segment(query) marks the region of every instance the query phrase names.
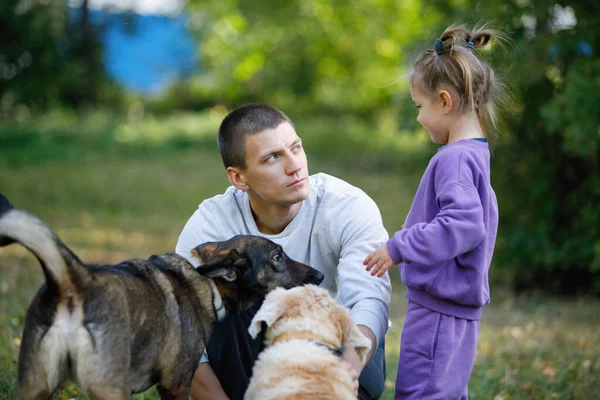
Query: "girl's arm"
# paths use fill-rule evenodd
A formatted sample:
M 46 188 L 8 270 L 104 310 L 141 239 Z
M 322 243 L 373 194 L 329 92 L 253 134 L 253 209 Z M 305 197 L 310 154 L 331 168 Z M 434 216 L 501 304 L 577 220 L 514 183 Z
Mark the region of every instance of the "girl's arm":
M 387 247 L 394 262 L 416 263 L 424 265 L 432 265 L 452 259 L 475 248 L 485 237 L 486 233 L 484 222 L 482 204 L 478 193 L 474 187 L 470 187 L 458 182 L 454 182 L 445 187 L 436 198 L 441 210 L 430 223 L 417 223 L 409 228 L 398 231 L 389 241 Z

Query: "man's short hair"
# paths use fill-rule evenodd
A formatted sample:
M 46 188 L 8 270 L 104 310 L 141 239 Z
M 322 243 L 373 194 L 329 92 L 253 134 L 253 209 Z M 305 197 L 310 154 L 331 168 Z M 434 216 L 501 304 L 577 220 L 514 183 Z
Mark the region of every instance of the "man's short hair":
M 271 106 L 263 104 L 247 104 L 239 107 L 230 112 L 223 120 L 220 126 L 218 136 L 218 145 L 222 160 L 225 168 L 231 167 L 246 168 L 245 154 L 245 146 L 246 136 L 256 134 L 269 129 L 274 129 L 282 123 L 287 122 L 293 126 L 291 120 L 281 111 Z

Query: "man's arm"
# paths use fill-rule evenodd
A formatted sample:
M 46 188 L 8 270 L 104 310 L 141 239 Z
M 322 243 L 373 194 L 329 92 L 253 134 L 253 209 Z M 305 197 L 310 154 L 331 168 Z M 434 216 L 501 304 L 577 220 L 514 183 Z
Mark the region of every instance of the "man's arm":
M 358 325 L 359 330 L 371 341 L 371 347 L 369 350 L 365 359 L 365 363 L 369 361 L 372 356 L 377 348 L 377 339 L 375 335 L 372 330 L 367 327 L 363 325 Z
M 195 400 L 229 400 L 229 399 L 216 376 L 209 362 L 204 362 L 199 365 L 194 374 L 190 392 L 191 397 Z
M 379 343 L 383 341 L 388 327 L 389 309 L 391 286 L 388 274 L 384 274 L 381 278 L 373 277 L 363 268 L 363 259 L 378 246 L 388 240 L 388 235 L 383 225 L 378 206 L 363 192 L 356 194 L 337 201 L 331 208 L 330 238 L 340 249 L 337 271 L 338 273 L 339 297 L 343 305 L 350 308 L 352 318 L 360 330 L 371 341 L 371 347 L 363 364 L 356 350 L 350 346 L 344 349 L 342 357 L 345 361 L 355 385 L 354 390 L 358 394 L 358 378 L 364 367 L 377 349 Z
M 349 196 L 336 204 L 331 211 L 333 216 L 331 220 L 333 238 L 339 240 L 340 252 L 337 270 L 338 274 L 339 294 L 342 304 L 351 309 L 351 314 L 354 321 L 371 340 L 373 345 L 369 354 L 369 359 L 382 341 L 388 328 L 389 306 L 391 291 L 391 285 L 387 273 L 380 278 L 373 277 L 364 269 L 363 262 L 366 256 L 381 244 L 388 240 L 388 235 L 383 225 L 379 209 L 372 199 L 362 192 L 356 195 Z
M 353 347 L 345 347 L 341 358 L 350 363 L 356 372 L 358 378 L 367 361 L 369 361 L 377 347 L 377 340 L 375 334 L 367 327 L 363 325 L 358 325 L 359 330 L 371 341 L 371 347 L 366 356 L 364 365 L 361 361 L 360 357 L 356 351 Z
M 184 257 L 196 268 L 199 266 L 200 262 L 196 257 L 192 256 L 191 250 L 202 243 L 213 241 L 226 240 L 229 238 L 224 235 L 220 236 L 218 228 L 214 225 L 217 220 L 208 209 L 208 207 L 203 207 L 204 202 L 191 216 L 186 223 L 178 239 L 175 252 Z
M 365 364 L 363 364 L 359 355 L 354 347 L 345 347 L 341 357 L 347 363 L 351 378 L 354 383 L 354 393 L 356 397 L 358 394 L 358 388 L 359 384 L 358 379 L 362 371 L 362 370 L 373 354 L 377 345 L 377 340 L 375 334 L 367 327 L 363 325 L 358 325 L 358 329 L 371 341 L 371 347 L 365 359 Z

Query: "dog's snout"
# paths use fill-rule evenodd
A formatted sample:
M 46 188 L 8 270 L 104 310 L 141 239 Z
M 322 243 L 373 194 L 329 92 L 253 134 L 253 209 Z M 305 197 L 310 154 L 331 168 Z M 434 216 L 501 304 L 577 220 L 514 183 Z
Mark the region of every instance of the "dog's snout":
M 315 272 L 312 283 L 316 285 L 320 285 L 324 279 L 324 274 L 319 271 L 315 270 Z

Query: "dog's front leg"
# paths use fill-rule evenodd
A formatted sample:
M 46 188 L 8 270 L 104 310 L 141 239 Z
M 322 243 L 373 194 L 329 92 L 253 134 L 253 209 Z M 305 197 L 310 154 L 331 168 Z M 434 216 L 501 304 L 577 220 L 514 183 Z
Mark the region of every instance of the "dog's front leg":
M 177 388 L 166 389 L 161 387 L 157 385 L 156 387 L 157 391 L 160 396 L 161 400 L 187 400 L 189 396 L 190 392 L 190 388 L 181 386 Z

